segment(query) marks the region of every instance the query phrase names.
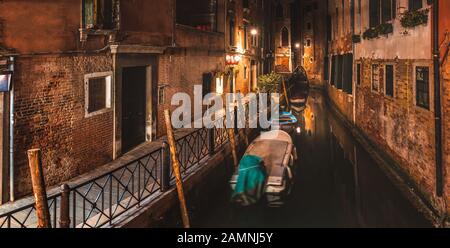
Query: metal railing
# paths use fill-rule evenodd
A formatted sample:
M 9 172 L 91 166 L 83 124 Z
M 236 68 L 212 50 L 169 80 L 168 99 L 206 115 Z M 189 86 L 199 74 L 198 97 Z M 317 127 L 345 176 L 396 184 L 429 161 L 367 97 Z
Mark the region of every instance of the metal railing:
M 88 179 L 76 185 L 63 184 L 58 191 L 48 194 L 48 200 L 50 211 L 52 227 L 73 228 L 88 228 L 101 227 L 112 224 L 113 220 L 120 216 L 129 210 L 140 205 L 143 201 L 168 190 L 173 186 L 174 179 L 167 142 L 163 140 L 162 146 L 154 149 L 145 155 L 109 171 L 105 172 L 94 178 Z M 223 128 L 215 128 L 209 129 L 204 128 L 193 130 L 177 138 L 178 158 L 180 162 L 183 179 L 190 175 L 209 156 L 211 156 L 220 149 L 228 142 L 227 130 Z M 0 228 L 21 228 L 36 227 L 37 223 L 35 212 L 35 201 L 4 211 L 0 211 Z

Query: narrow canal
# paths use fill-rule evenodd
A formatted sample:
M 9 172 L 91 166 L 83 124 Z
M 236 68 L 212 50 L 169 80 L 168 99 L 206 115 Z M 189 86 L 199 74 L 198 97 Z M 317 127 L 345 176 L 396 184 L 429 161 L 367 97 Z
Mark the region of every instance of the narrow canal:
M 305 120 L 305 126 L 303 134 L 295 140 L 299 155 L 296 181 L 292 193 L 283 207 L 279 208 L 269 208 L 261 205 L 244 208 L 235 206 L 229 202 L 231 191 L 225 184 L 222 193 L 209 200 L 208 205 L 199 218 L 193 222 L 195 227 L 427 227 L 431 226 L 416 210 L 393 184 L 352 136 L 350 132 L 327 108 L 323 96 L 318 92 L 312 92 L 308 102 L 308 107 L 304 114 Z

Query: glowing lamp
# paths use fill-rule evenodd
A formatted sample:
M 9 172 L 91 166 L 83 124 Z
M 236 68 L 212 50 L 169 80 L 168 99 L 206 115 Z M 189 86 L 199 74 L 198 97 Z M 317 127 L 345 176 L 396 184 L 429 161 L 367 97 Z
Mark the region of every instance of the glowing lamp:
M 241 59 L 241 56 L 238 54 L 230 54 L 226 55 L 226 64 L 229 65 L 238 65 Z

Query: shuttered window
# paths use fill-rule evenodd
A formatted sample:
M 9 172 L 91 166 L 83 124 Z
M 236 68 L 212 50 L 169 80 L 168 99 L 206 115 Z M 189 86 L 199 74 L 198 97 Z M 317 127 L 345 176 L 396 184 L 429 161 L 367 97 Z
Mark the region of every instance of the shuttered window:
M 380 0 L 370 0 L 369 3 L 369 23 L 370 27 L 375 27 L 379 25 L 380 23 Z
M 421 9 L 423 7 L 422 4 L 422 0 L 409 0 L 408 7 L 409 11 L 413 11 Z
M 343 57 L 343 89 L 345 93 L 352 94 L 353 92 L 353 85 L 352 81 L 353 75 L 353 54 L 349 53 L 350 54 L 345 54 Z
M 429 109 L 430 105 L 429 80 L 429 67 L 416 67 L 416 105 L 424 108 Z
M 114 3 L 113 0 L 83 0 L 83 17 L 84 27 L 90 29 L 94 28 L 97 29 L 112 29 L 114 25 L 113 16 Z
M 336 71 L 337 67 L 336 65 L 337 61 L 337 56 L 335 55 L 332 56 L 331 74 L 331 79 L 330 81 L 331 85 L 335 85 L 336 83 L 336 79 L 337 69 Z
M 394 97 L 394 66 L 392 65 L 386 65 L 385 70 L 385 93 L 387 96 Z
M 342 89 L 343 87 L 343 67 L 344 57 L 343 55 L 339 55 L 337 61 L 338 59 L 337 66 L 336 84 L 336 85 L 338 89 Z

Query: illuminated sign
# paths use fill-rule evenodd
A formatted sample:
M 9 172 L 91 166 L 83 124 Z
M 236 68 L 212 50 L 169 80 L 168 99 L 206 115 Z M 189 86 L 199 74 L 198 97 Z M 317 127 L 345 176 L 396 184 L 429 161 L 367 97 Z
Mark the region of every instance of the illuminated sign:
M 230 65 L 235 66 L 233 65 L 238 65 L 241 59 L 241 56 L 238 54 L 230 54 L 226 55 L 226 65 Z

